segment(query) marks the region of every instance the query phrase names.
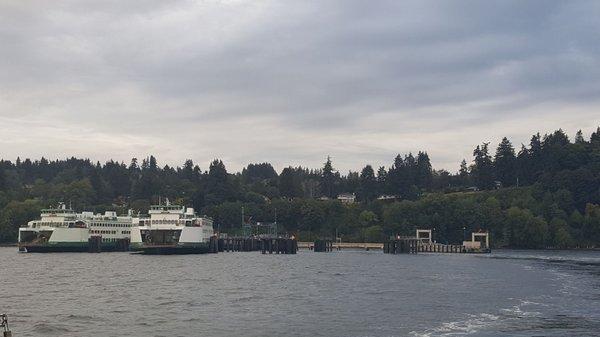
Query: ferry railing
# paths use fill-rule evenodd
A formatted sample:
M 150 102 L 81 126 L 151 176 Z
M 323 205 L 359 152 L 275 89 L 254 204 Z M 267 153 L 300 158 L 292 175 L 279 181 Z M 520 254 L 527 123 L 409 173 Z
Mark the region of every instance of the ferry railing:
M 12 337 L 12 334 L 9 328 L 8 319 L 7 315 L 5 314 L 0 314 L 0 328 L 2 328 L 3 332 L 3 337 Z

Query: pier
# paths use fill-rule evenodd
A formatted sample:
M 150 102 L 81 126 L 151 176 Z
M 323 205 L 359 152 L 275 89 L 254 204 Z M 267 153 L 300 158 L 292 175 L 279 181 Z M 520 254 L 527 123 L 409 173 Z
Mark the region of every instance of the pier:
M 333 249 L 332 241 L 330 240 L 315 240 L 313 244 L 313 251 L 316 252 L 331 252 Z
M 383 249 L 383 243 L 371 242 L 332 242 L 331 245 L 332 250 L 354 249 L 367 250 L 379 250 Z M 315 242 L 303 242 L 298 242 L 298 247 L 301 249 L 305 249 L 314 250 Z
M 383 252 L 389 254 L 403 254 L 401 253 L 415 254 L 419 252 L 419 247 L 420 241 L 415 237 L 407 237 L 405 238 L 399 238 L 385 242 L 383 246 Z
M 489 242 L 489 232 L 477 232 L 472 234 L 470 241 L 463 241 L 462 245 L 452 244 L 442 244 L 434 242 L 432 236 L 432 230 L 417 229 L 415 237 L 403 237 L 399 236 L 384 243 L 383 249 L 384 253 L 394 254 L 407 253 L 417 253 L 421 252 L 426 253 L 490 253 Z
M 270 238 L 227 237 L 225 238 L 215 238 L 216 246 L 211 249 L 211 252 L 215 253 L 220 252 L 243 252 L 260 251 L 264 254 L 296 254 L 298 249 L 298 244 L 296 239 L 290 238 Z

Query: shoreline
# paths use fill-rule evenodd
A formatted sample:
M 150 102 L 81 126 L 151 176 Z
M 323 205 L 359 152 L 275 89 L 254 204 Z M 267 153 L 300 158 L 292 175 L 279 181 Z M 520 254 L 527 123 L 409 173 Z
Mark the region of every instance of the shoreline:
M 534 249 L 528 248 L 503 247 L 501 248 L 492 248 L 492 250 L 512 250 L 535 251 L 600 251 L 600 247 L 590 248 L 566 248 L 562 249 L 556 248 L 538 248 Z M 339 249 L 365 249 L 367 248 L 375 250 L 381 250 L 383 247 L 383 243 L 365 243 L 359 242 L 355 243 L 351 242 L 344 242 L 339 245 Z M 302 241 L 304 242 L 298 242 L 298 248 L 303 249 L 308 249 L 312 243 Z M 5 247 L 18 247 L 18 243 L 0 243 L 0 248 Z M 338 244 L 333 242 L 333 248 L 336 249 L 338 248 Z

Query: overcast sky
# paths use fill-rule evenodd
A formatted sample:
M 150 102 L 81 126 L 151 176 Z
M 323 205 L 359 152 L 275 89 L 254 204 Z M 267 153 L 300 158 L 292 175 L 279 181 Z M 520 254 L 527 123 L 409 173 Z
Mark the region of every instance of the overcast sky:
M 180 165 L 189 157 L 206 170 L 211 159 L 222 158 L 230 171 L 237 171 L 249 163 L 269 161 L 279 170 L 288 165 L 318 167 L 331 155 L 335 168 L 343 173 L 361 168 L 366 164 L 390 166 L 396 154 L 427 150 L 435 168 L 456 171 L 463 157 L 471 161 L 473 148 L 480 142 L 491 142 L 493 149 L 504 135 L 518 147 L 536 132 L 546 133 L 562 127 L 571 137 L 579 128 L 588 136 L 600 123 L 600 1 L 324 1 L 48 1 L 0 0 L 0 156 L 4 159 L 77 156 L 103 161 L 112 158 L 128 162 L 154 153 L 160 164 Z

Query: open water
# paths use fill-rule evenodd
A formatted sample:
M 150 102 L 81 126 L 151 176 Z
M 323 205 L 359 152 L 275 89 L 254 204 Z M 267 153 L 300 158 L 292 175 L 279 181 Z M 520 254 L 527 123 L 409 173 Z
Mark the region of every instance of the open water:
M 600 336 L 600 252 L 497 251 L 489 255 L 436 254 L 388 255 L 378 251 L 349 251 L 318 253 L 302 250 L 296 255 L 263 255 L 258 252 L 176 256 L 145 256 L 126 253 L 86 253 L 20 254 L 13 248 L 0 248 L 0 312 L 8 313 L 14 337 L 37 336 L 261 336 L 362 336 Z

